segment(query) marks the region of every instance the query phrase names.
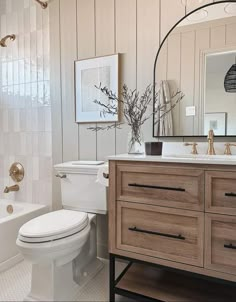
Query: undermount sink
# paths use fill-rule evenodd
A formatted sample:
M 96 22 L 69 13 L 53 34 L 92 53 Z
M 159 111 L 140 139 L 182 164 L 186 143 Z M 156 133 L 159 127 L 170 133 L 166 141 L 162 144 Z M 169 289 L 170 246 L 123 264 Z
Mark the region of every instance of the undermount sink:
M 195 160 L 207 160 L 207 161 L 211 160 L 228 161 L 236 161 L 236 155 L 209 155 L 199 154 L 195 155 L 191 154 L 187 154 L 181 155 L 182 154 L 178 154 L 176 155 L 164 155 L 163 158 L 176 159 L 181 159 L 188 160 L 186 159 Z

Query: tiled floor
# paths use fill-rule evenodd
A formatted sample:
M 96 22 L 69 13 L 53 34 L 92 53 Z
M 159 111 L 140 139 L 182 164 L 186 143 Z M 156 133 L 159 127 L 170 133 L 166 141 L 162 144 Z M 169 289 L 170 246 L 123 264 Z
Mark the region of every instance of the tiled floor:
M 25 262 L 22 262 L 17 265 L 11 269 L 5 272 L 0 274 L 0 301 L 4 302 L 9 301 L 22 301 L 26 297 L 30 290 L 31 270 L 31 265 Z M 91 302 L 102 301 L 108 301 L 109 281 L 108 283 L 109 269 L 108 262 L 104 261 L 105 265 L 102 271 L 91 281 L 82 289 L 76 297 L 75 301 L 87 301 Z M 128 302 L 127 298 L 116 297 L 118 302 Z M 124 264 L 118 264 L 118 270 L 123 268 Z

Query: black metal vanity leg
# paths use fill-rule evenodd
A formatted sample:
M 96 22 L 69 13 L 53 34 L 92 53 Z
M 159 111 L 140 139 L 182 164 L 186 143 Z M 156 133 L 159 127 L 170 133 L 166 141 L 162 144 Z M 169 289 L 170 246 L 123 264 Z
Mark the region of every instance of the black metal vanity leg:
M 109 283 L 110 287 L 109 292 L 110 290 L 109 295 L 109 301 L 111 302 L 115 302 L 115 289 L 114 291 L 115 285 L 115 256 L 111 254 L 110 253 L 110 257 L 109 272 Z

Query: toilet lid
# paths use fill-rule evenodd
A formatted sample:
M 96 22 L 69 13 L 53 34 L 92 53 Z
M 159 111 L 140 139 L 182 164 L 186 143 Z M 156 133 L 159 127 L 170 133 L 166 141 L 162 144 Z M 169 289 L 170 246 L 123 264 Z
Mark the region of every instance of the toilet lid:
M 35 243 L 44 242 L 61 239 L 70 236 L 79 232 L 85 228 L 88 224 L 88 214 L 83 212 L 73 211 L 63 209 L 58 211 L 52 212 L 38 217 L 28 222 L 21 227 L 18 238 L 22 241 L 31 243 L 31 242 Z

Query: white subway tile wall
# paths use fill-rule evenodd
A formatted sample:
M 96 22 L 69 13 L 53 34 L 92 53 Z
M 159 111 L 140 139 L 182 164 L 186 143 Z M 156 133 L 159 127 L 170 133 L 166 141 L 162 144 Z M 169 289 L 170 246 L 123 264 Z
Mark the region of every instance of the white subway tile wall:
M 51 206 L 52 202 L 52 151 L 51 142 L 52 138 L 51 119 L 50 86 L 50 64 L 49 55 L 50 51 L 49 30 L 49 9 L 44 10 L 33 0 L 0 0 L 0 38 L 10 34 L 16 34 L 16 41 L 7 41 L 7 48 L 0 48 L 0 198 L 11 199 L 25 202 L 45 204 Z M 20 191 L 16 193 L 3 194 L 4 187 L 14 184 L 9 175 L 9 167 L 14 161 L 19 161 L 24 165 L 25 171 L 25 178 L 20 185 Z

